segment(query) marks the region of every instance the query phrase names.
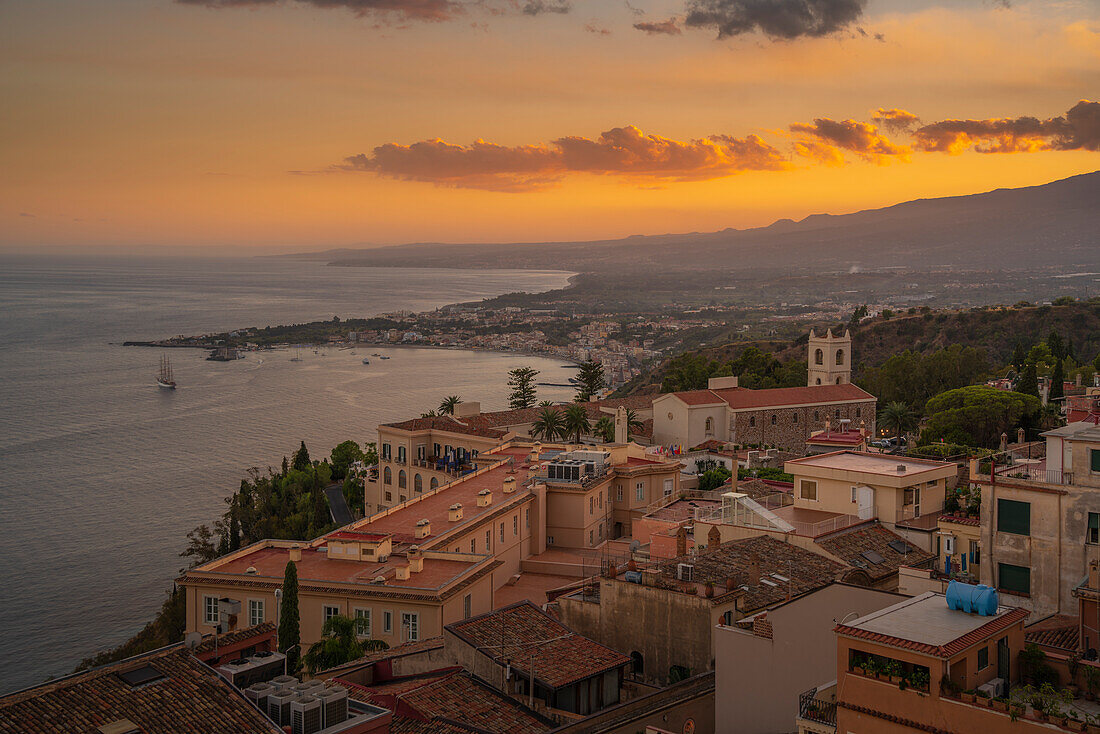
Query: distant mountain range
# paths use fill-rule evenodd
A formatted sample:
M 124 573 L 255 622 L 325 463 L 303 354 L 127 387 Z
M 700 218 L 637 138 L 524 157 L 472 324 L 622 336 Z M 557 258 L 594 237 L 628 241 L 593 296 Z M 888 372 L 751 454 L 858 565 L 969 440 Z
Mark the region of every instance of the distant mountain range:
M 335 265 L 559 269 L 586 272 L 648 270 L 655 266 L 683 271 L 701 268 L 765 269 L 779 266 L 829 270 L 899 266 L 921 269 L 948 267 L 1019 269 L 1047 266 L 1084 266 L 1100 264 L 1100 174 L 1100 170 L 1038 186 L 998 190 L 972 195 L 916 200 L 882 208 L 841 215 L 817 214 L 798 221 L 782 219 L 767 227 L 702 233 L 635 236 L 614 240 L 492 244 L 419 243 L 370 249 L 342 249 L 282 256 L 325 261 Z

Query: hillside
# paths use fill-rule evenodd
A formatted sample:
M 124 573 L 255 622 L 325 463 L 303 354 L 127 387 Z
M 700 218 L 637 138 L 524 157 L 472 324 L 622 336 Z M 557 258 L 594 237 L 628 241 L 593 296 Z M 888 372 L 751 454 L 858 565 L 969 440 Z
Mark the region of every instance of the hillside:
M 672 234 L 597 241 L 488 244 L 421 243 L 362 250 L 346 249 L 286 256 L 352 266 L 437 266 L 445 261 L 447 267 L 560 269 L 583 272 L 644 271 L 654 268 L 688 270 L 703 268 L 769 269 L 775 267 L 840 270 L 902 266 L 912 269 L 966 267 L 987 269 L 1100 264 L 1100 206 L 1100 170 L 1037 186 L 959 196 L 909 201 L 888 207 L 839 215 L 817 214 L 798 221 L 780 220 L 767 227 L 706 233 Z
M 956 344 L 985 349 L 991 367 L 1009 362 L 1018 341 L 1028 346 L 1055 331 L 1071 341 L 1079 362 L 1093 360 L 1100 351 L 1100 298 L 1062 305 L 996 307 L 961 311 L 934 311 L 896 316 L 887 320 L 880 317 L 862 323 L 852 328 L 854 380 L 858 384 L 861 370 L 880 365 L 891 356 L 910 349 L 925 355 Z M 795 342 L 785 344 L 763 341 L 737 342 L 690 352 L 725 365 L 751 346 L 771 352 L 782 362 L 805 361 L 805 336 Z M 657 391 L 665 376 L 668 364 L 668 360 L 625 386 L 623 394 Z M 827 328 L 843 330 L 844 324 L 813 324 L 820 332 Z

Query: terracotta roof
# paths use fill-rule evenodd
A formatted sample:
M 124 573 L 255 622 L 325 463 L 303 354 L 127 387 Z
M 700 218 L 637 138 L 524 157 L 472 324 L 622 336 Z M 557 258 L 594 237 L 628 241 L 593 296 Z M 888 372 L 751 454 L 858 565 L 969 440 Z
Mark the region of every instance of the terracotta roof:
M 494 438 L 502 438 L 506 435 L 506 431 L 483 426 L 480 421 L 473 421 L 468 418 L 455 418 L 449 416 L 441 416 L 421 417 L 393 423 L 383 424 L 385 427 L 408 431 L 432 430 Z
M 854 638 L 917 652 L 940 658 L 950 658 L 1016 624 L 1026 619 L 1030 613 L 1024 608 L 1011 608 L 997 616 L 989 617 L 990 621 L 948 642 L 938 645 L 911 640 L 850 626 L 846 624 L 839 624 L 833 629 L 839 634 Z
M 864 442 L 866 438 L 859 430 L 839 431 L 826 431 L 822 430 L 812 434 L 807 440 L 808 444 L 818 445 L 843 446 L 856 446 Z
M 731 488 L 731 491 L 737 492 L 745 494 L 754 499 L 779 494 L 782 490 L 763 480 L 754 478 L 738 482 L 735 488 Z
M 941 523 L 951 523 L 970 526 L 980 526 L 981 523 L 980 518 L 973 518 L 957 515 L 941 515 L 937 520 Z
M 716 588 L 716 598 L 725 596 L 725 580 L 732 577 L 738 585 L 745 585 L 741 609 L 746 613 L 767 607 L 828 585 L 837 579 L 846 568 L 842 565 L 813 552 L 768 536 L 758 536 L 724 543 L 716 549 L 697 549 L 697 556 L 686 555 L 660 563 L 659 570 L 670 583 L 676 583 L 678 563 L 693 564 L 693 577 L 697 592 L 701 592 L 707 580 L 711 580 Z M 759 564 L 760 583 L 750 585 L 749 570 L 753 560 Z
M 456 418 L 445 416 L 412 419 L 400 422 L 383 424 L 384 426 L 410 431 L 432 429 L 492 437 L 503 436 L 506 428 L 533 423 L 545 407 L 537 406 L 532 408 L 487 412 Z M 614 408 L 623 407 L 636 410 L 647 410 L 651 408 L 654 395 L 635 395 L 622 398 L 610 398 L 582 403 L 589 414 L 590 419 L 594 421 L 608 414 L 603 412 L 600 408 Z M 548 406 L 559 411 L 567 409 L 568 405 Z
M 1079 633 L 1080 629 L 1078 618 L 1063 615 L 1047 619 L 1025 628 L 1025 642 L 1069 652 L 1078 651 L 1080 642 Z
M 205 637 L 193 650 L 197 654 L 212 652 L 217 648 L 224 648 L 231 647 L 239 643 L 248 641 L 254 638 L 260 638 L 275 632 L 275 622 L 265 622 L 258 625 L 230 632 L 217 637 L 217 645 L 213 634 Z
M 0 698 L 0 733 L 9 734 L 95 734 L 100 726 L 127 718 L 145 734 L 175 734 L 186 731 L 220 734 L 281 734 L 281 729 L 255 709 L 242 694 L 181 646 L 174 647 L 135 657 Z M 147 667 L 149 675 L 160 677 L 137 685 L 129 684 L 119 675 Z
M 429 724 L 441 721 L 460 727 L 464 726 L 492 734 L 541 734 L 553 728 L 550 722 L 520 703 L 502 694 L 455 668 L 450 668 L 420 676 L 397 679 L 378 686 L 360 686 L 337 679 L 340 684 L 347 686 L 351 697 L 391 709 L 398 724 L 391 731 L 433 732 L 446 730 L 401 723 L 403 719 Z
M 832 403 L 858 401 L 874 401 L 874 397 L 855 385 L 849 383 L 838 385 L 822 385 L 799 387 L 764 389 L 732 388 L 713 390 L 701 390 L 671 393 L 688 405 L 703 405 L 725 403 L 733 410 L 760 409 L 776 406 Z
M 534 677 L 551 688 L 558 688 L 630 664 L 629 657 L 574 632 L 528 601 L 523 601 L 447 626 L 447 630 L 500 665 L 507 663 L 526 674 L 534 667 Z M 502 633 L 506 642 L 501 646 Z
M 923 567 L 931 563 L 935 556 L 907 542 L 900 536 L 887 529 L 877 522 L 871 524 L 859 525 L 816 540 L 816 544 L 854 568 L 866 571 L 873 582 L 897 573 L 899 566 Z M 903 552 L 898 548 L 907 549 Z

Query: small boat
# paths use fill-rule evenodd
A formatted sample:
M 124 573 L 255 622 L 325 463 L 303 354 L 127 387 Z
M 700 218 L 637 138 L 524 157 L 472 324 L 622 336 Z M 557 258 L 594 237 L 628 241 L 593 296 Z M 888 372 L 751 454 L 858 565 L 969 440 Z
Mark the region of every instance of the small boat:
M 174 380 L 172 368 L 170 362 L 166 356 L 161 356 L 160 368 L 157 379 L 157 383 L 159 387 L 167 389 L 176 389 L 176 383 Z
M 378 357 L 381 355 L 378 353 L 372 353 L 371 356 Z
M 369 358 L 365 358 L 362 360 L 362 364 L 367 365 L 371 364 Z
M 385 355 L 381 355 L 379 358 L 383 360 L 387 360 L 391 358 L 390 357 Z

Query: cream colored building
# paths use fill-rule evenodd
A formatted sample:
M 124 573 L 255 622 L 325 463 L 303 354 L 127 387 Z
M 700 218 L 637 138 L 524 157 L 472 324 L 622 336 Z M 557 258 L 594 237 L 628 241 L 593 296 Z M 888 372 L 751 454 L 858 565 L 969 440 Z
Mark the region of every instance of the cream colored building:
M 830 328 L 824 336 L 818 337 L 812 328 L 808 340 L 808 385 L 813 386 L 818 385 L 843 384 L 851 382 L 851 364 L 852 342 L 850 332 L 846 330 L 843 336 L 834 336 Z

